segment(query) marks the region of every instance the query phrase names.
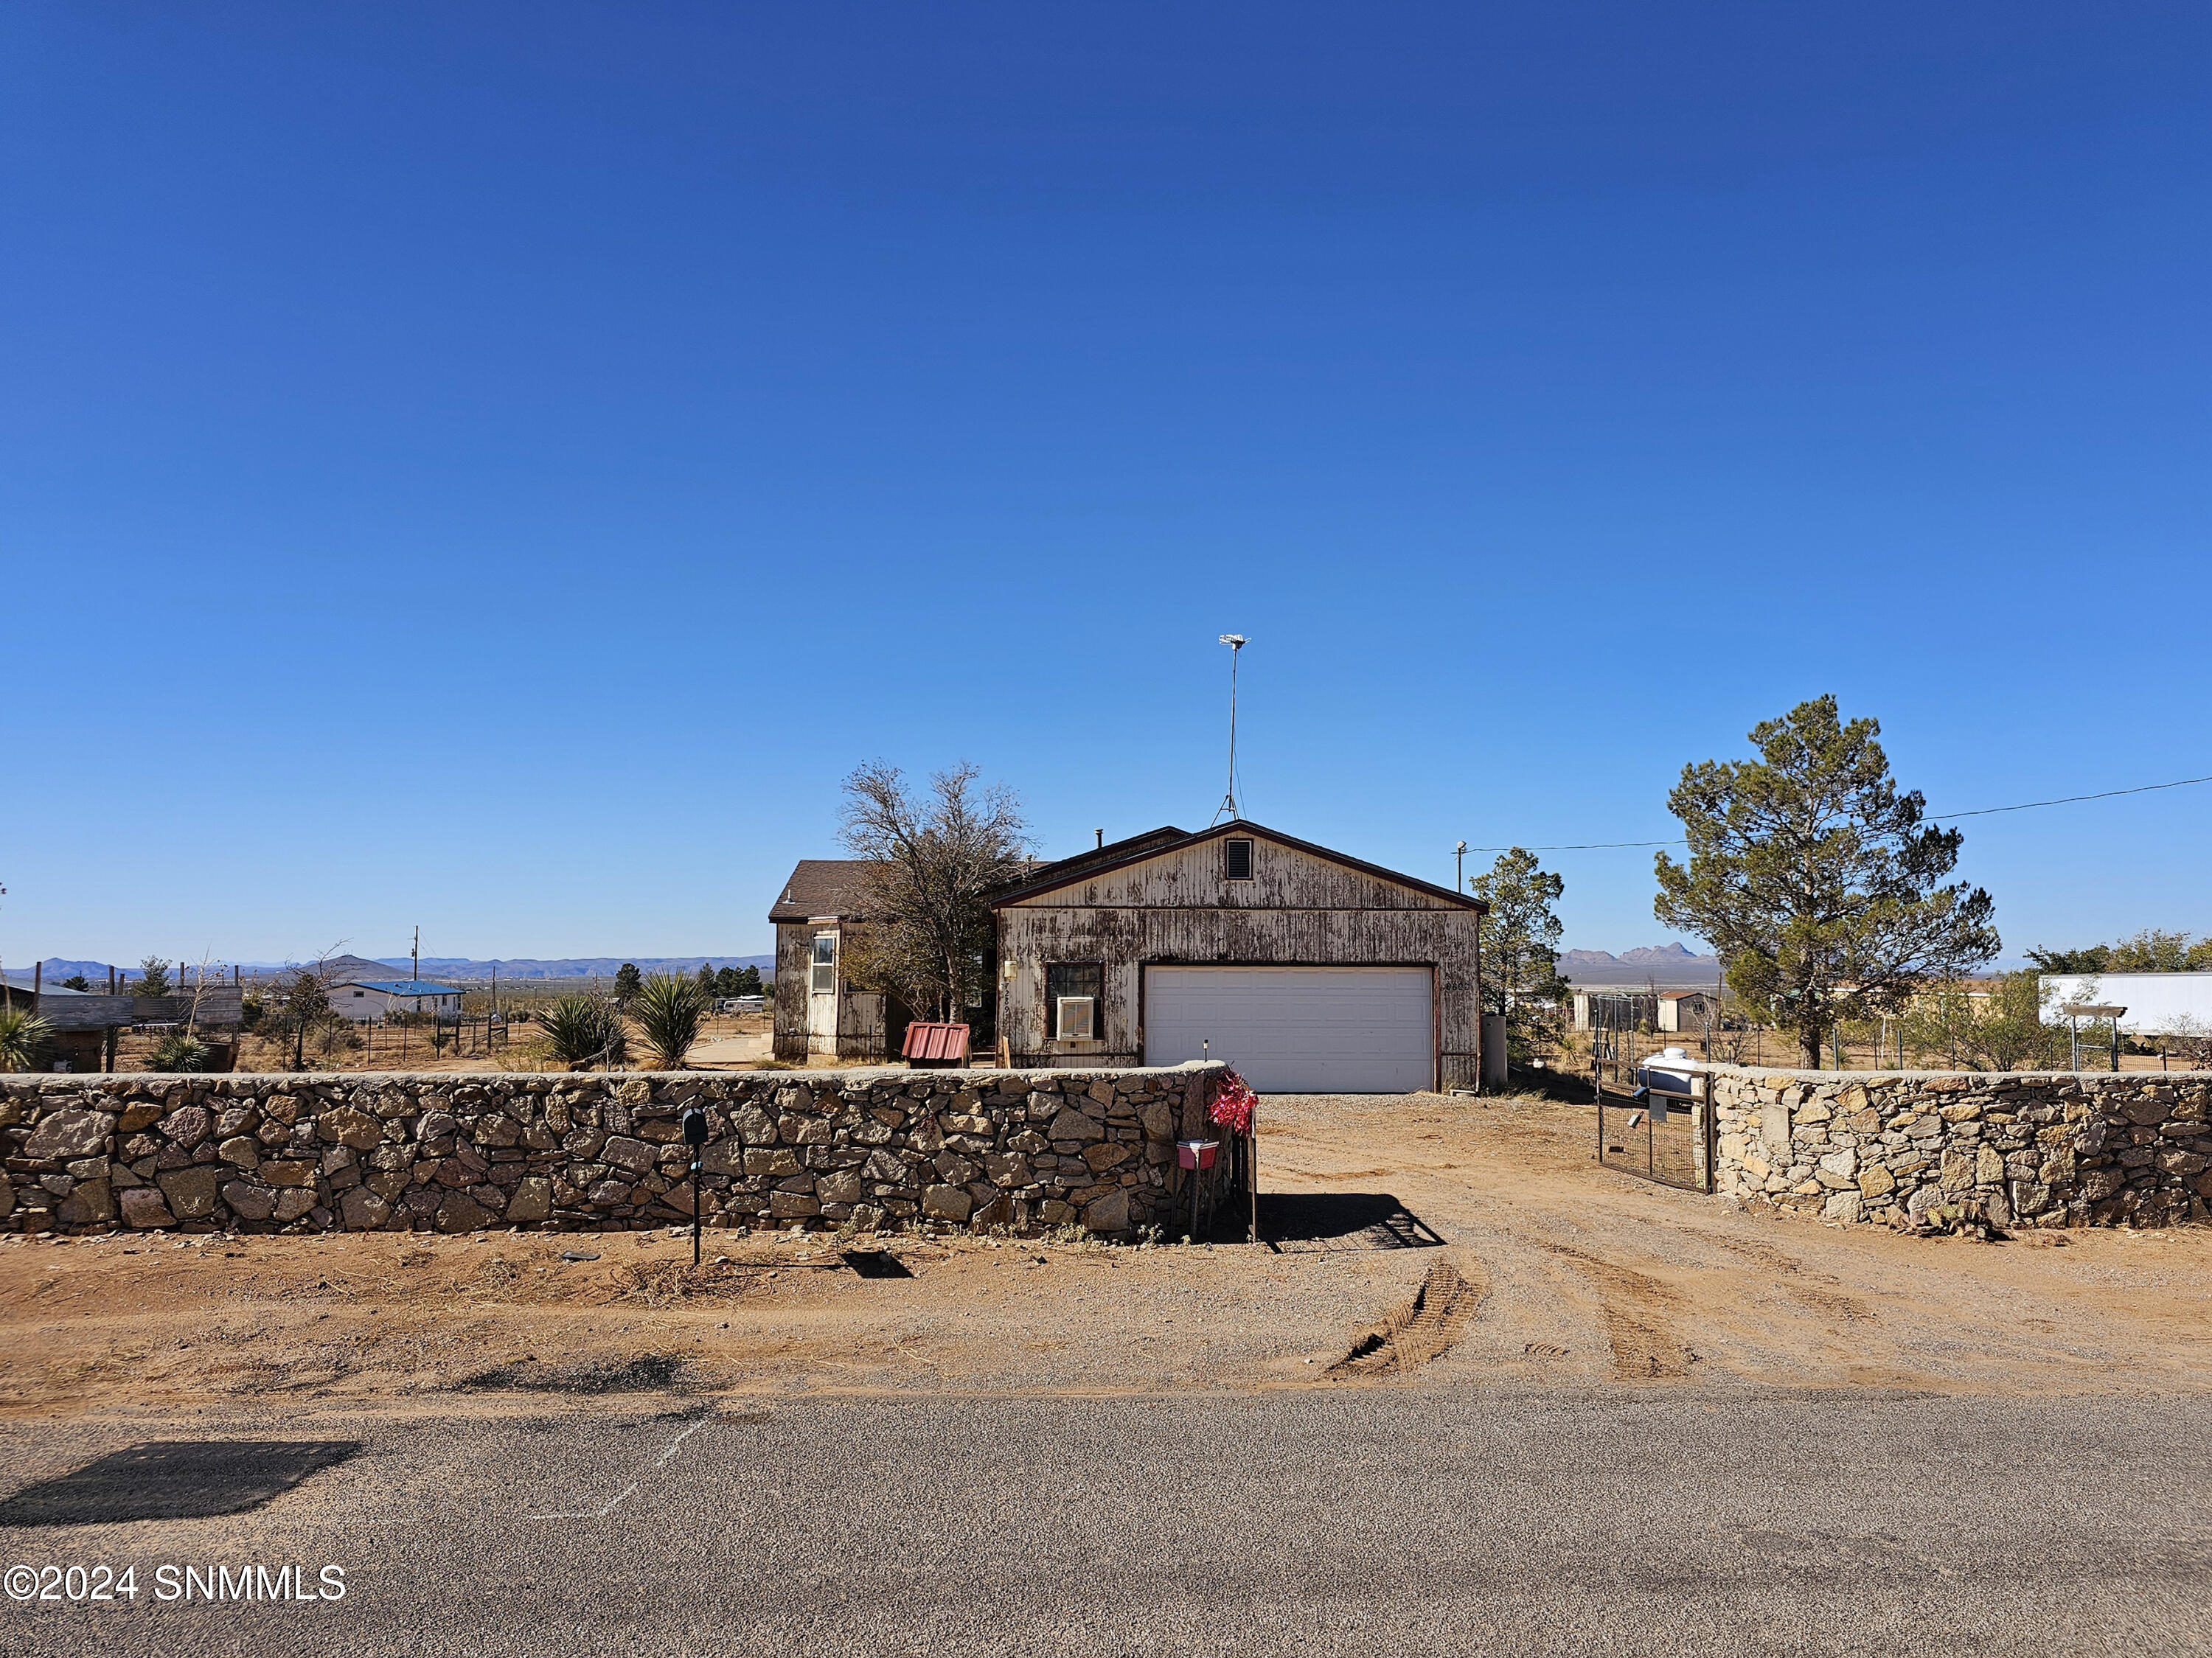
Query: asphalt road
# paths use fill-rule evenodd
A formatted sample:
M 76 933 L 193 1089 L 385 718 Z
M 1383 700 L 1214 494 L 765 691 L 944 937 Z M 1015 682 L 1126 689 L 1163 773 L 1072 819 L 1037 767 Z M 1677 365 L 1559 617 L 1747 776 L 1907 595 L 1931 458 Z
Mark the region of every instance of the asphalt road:
M 527 1412 L 371 1418 L 270 1415 L 0 1428 L 0 1491 L 13 1493 L 140 1441 L 193 1437 L 358 1440 L 360 1450 L 246 1515 L 0 1529 L 0 1564 L 137 1565 L 136 1600 L 0 1604 L 0 1654 L 998 1654 L 1981 1652 L 2169 1653 L 2212 1650 L 2212 1399 L 2027 1400 L 1678 1388 L 1484 1394 L 1401 1383 L 1249 1396 L 712 1401 L 634 1394 Z M 270 1605 L 155 1600 L 158 1565 L 343 1567 L 345 1597 Z

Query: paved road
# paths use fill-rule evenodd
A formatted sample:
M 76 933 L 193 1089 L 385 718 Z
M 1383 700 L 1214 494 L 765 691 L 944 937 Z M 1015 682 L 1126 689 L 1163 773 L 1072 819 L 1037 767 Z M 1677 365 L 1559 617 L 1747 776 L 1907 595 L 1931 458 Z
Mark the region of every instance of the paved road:
M 1899 1652 L 2166 1653 L 2212 1650 L 2212 1400 L 2023 1401 L 1676 1388 L 1589 1394 L 1470 1393 L 1404 1385 L 1240 1397 L 696 1402 L 635 1394 L 548 1413 L 380 1420 L 301 1417 L 0 1428 L 0 1490 L 13 1491 L 138 1441 L 191 1436 L 359 1439 L 360 1452 L 244 1516 L 0 1530 L 0 1563 L 137 1563 L 143 1592 L 131 1604 L 0 1606 L 0 1653 L 1235 1654 Z M 161 1562 L 343 1565 L 345 1599 L 277 1606 L 158 1605 L 147 1590 Z

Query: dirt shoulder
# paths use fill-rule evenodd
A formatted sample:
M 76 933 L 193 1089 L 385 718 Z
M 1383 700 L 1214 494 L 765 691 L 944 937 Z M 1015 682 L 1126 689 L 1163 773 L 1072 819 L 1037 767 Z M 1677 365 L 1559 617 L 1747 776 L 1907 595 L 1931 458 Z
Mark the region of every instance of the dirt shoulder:
M 0 1246 L 0 1413 L 47 1415 L 184 1406 L 242 1396 L 360 1404 L 550 1396 L 667 1382 L 726 1393 L 1110 1394 L 1386 1383 L 1412 1370 L 1437 1385 L 1873 1388 L 1996 1394 L 2202 1391 L 2212 1387 L 2212 1232 L 2042 1232 L 1996 1245 L 1763 1218 L 1595 1167 L 1588 1108 L 1530 1100 L 1481 1102 L 1416 1096 L 1271 1098 L 1263 1107 L 1261 1170 L 1277 1246 L 1121 1248 L 981 1239 L 771 1237 L 709 1231 L 703 1272 L 690 1272 L 689 1236 L 549 1233 L 16 1240 Z

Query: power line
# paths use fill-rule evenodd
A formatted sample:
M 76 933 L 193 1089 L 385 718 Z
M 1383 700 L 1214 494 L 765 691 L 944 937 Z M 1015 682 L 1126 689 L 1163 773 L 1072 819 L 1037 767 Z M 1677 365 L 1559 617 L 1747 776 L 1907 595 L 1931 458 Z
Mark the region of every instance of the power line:
M 1967 817 L 1998 814 L 2157 791 L 2212 782 L 2212 776 L 2203 776 L 2166 782 L 2007 805 L 1952 812 L 1926 813 L 1927 822 L 1943 822 Z M 1468 847 L 1467 851 L 1499 853 L 1515 850 L 1540 851 L 1648 848 L 1687 844 L 1686 838 L 1636 842 L 1561 844 L 1517 848 L 1510 847 Z

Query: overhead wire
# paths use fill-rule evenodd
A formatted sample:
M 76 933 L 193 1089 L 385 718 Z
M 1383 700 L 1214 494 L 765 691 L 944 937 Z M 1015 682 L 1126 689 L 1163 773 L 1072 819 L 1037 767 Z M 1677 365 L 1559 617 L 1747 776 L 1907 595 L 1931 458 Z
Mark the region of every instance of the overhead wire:
M 1950 812 L 1930 812 L 1924 815 L 1929 822 L 1945 822 L 1964 817 L 2004 813 L 2176 788 L 2212 781 L 2212 774 L 2160 783 L 1993 807 Z M 1648 848 L 1686 845 L 1686 838 L 1679 837 L 1668 840 L 1604 843 L 1573 843 L 1522 847 L 1468 847 L 1468 852 L 1547 851 Z

